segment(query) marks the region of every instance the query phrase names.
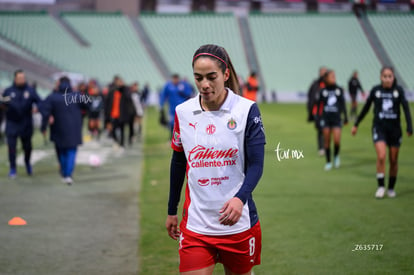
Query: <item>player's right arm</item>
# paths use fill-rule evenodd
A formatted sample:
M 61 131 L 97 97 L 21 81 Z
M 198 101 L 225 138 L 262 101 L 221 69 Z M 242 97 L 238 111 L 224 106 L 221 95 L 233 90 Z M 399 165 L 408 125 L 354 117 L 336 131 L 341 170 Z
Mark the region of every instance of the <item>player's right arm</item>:
M 178 119 L 176 114 L 175 119 L 172 141 L 171 145 L 173 150 L 170 167 L 170 186 L 168 206 L 168 215 L 166 221 L 166 228 L 168 233 L 171 238 L 175 240 L 179 237 L 178 222 L 177 212 L 178 206 L 180 199 L 181 192 L 186 174 L 187 161 L 183 149 L 180 138 L 179 124 Z

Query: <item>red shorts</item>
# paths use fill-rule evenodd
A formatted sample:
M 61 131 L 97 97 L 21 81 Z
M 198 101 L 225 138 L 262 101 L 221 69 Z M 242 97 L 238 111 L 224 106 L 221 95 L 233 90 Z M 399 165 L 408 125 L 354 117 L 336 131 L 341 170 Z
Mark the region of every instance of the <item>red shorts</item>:
M 202 269 L 220 262 L 234 273 L 246 273 L 250 271 L 254 265 L 259 265 L 261 260 L 260 258 L 261 252 L 261 232 L 260 223 L 258 223 L 250 229 L 237 234 L 220 236 L 208 236 L 199 234 L 186 230 L 186 232 L 181 232 L 179 252 L 180 258 L 180 264 L 179 268 L 180 272 L 185 272 Z

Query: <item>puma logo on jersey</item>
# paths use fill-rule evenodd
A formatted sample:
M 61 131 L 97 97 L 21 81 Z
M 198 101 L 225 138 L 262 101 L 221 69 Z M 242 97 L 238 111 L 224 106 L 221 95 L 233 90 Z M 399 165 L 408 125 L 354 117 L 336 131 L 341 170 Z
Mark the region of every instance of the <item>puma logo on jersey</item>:
M 192 124 L 194 123 L 189 123 L 189 126 L 193 127 L 195 131 L 196 129 L 197 121 L 196 123 Z

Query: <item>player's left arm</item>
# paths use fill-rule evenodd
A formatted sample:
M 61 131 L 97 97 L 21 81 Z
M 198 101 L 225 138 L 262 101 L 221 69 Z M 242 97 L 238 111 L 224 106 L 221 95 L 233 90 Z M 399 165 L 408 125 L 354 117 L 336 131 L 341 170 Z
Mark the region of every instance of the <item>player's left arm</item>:
M 340 102 L 341 108 L 340 106 L 341 110 L 341 111 L 344 115 L 344 124 L 346 125 L 348 123 L 348 119 L 347 112 L 346 103 L 344 94 L 344 90 L 341 88 Z
M 239 191 L 235 195 L 234 197 L 225 203 L 221 210 L 220 222 L 225 225 L 234 225 L 241 217 L 243 206 L 251 196 L 261 177 L 263 172 L 264 158 L 265 133 L 261 118 L 260 112 L 256 104 L 253 104 L 249 112 L 245 133 L 245 162 L 246 164 L 244 181 Z
M 412 121 L 412 119 L 408 102 L 405 96 L 405 94 L 403 90 L 401 88 L 400 92 L 401 96 L 401 104 L 403 108 L 404 114 L 406 119 L 407 127 L 407 132 L 408 136 L 411 136 L 413 132 Z

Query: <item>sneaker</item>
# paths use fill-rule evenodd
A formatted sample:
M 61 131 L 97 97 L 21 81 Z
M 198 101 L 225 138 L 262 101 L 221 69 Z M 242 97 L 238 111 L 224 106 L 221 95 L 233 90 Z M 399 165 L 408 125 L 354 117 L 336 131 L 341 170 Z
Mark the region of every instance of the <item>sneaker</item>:
M 387 192 L 387 196 L 390 198 L 395 198 L 396 196 L 396 192 L 392 189 L 388 189 Z
M 65 180 L 66 184 L 70 186 L 73 184 L 73 179 L 70 177 L 66 177 Z
M 337 155 L 334 159 L 334 166 L 335 168 L 339 168 L 340 166 L 340 157 L 338 156 Z
M 26 167 L 26 171 L 29 176 L 32 176 L 33 172 L 32 170 L 32 166 L 29 164 L 27 164 Z
M 8 175 L 9 178 L 11 179 L 15 179 L 17 176 L 17 172 L 15 168 L 11 168 L 13 169 L 10 169 L 10 171 Z
M 325 171 L 328 171 L 332 169 L 332 163 L 326 163 L 326 164 L 324 168 Z
M 380 188 L 379 186 L 375 194 L 375 197 L 379 199 L 383 198 L 385 194 L 385 188 L 381 186 Z

